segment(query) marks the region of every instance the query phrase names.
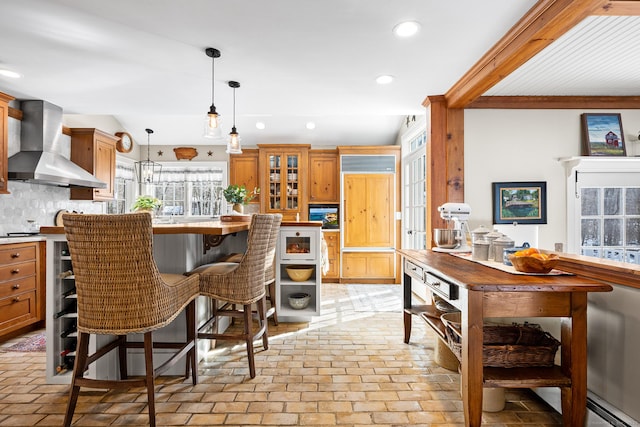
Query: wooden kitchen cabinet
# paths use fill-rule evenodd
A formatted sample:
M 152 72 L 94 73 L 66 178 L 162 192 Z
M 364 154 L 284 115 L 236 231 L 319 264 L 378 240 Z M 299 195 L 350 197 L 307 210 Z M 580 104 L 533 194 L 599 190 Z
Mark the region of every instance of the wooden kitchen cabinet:
M 21 334 L 28 326 L 43 327 L 38 323 L 44 320 L 44 294 L 43 290 L 44 282 L 44 242 L 29 242 L 21 243 L 0 245 L 0 341 L 13 337 L 17 331 Z
M 310 150 L 309 155 L 309 202 L 314 203 L 318 203 L 322 202 L 329 203 L 339 203 L 339 179 L 338 156 L 337 150 Z
M 298 219 L 305 222 L 308 218 L 307 206 L 308 202 L 308 197 L 306 193 L 308 178 L 308 154 L 310 145 L 304 144 L 259 144 L 259 168 L 261 195 L 260 193 L 261 209 L 262 213 L 281 213 L 284 221 L 293 221 Z
M 327 257 L 329 264 L 329 271 L 321 277 L 324 279 L 340 279 L 340 231 L 323 231 L 323 235 L 327 248 Z M 333 280 L 327 280 L 328 283 Z
M 260 187 L 259 170 L 259 151 L 256 149 L 243 149 L 241 154 L 230 154 L 229 175 L 229 184 L 244 185 L 247 190 L 251 191 L 256 187 Z M 260 204 L 260 198 L 255 198 L 250 203 Z
M 106 183 L 107 187 L 103 189 L 85 188 L 71 188 L 70 200 L 86 200 L 101 201 L 112 200 L 114 197 L 114 188 L 116 157 L 116 143 L 119 138 L 94 128 L 71 128 L 71 160 L 93 175 L 98 179 Z
M 384 283 L 392 283 L 395 278 L 395 261 L 396 257 L 395 252 L 343 252 L 342 259 L 342 279 L 365 279 L 374 278 Z
M 9 102 L 16 98 L 0 92 L 0 194 L 8 194 L 8 119 Z

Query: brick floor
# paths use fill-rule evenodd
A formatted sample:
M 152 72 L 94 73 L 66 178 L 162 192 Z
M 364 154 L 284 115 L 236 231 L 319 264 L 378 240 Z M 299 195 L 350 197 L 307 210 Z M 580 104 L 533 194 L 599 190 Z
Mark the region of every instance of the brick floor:
M 322 289 L 323 299 L 322 315 L 308 323 L 283 323 L 269 326 L 270 346 L 266 352 L 258 345 L 256 354 L 257 378 L 249 379 L 245 349 L 240 345 L 224 343 L 204 356 L 199 366 L 199 384 L 195 386 L 182 378 L 161 377 L 156 388 L 157 425 L 162 426 L 243 426 L 258 425 L 281 426 L 462 426 L 464 420 L 459 390 L 459 375 L 434 364 L 435 333 L 415 318 L 410 344 L 403 344 L 402 316 L 399 305 L 395 311 L 362 311 L 353 293 L 362 292 L 400 296 L 399 285 L 349 285 L 325 284 Z M 45 354 L 6 352 L 6 348 L 19 340 L 14 339 L 0 345 L 0 426 L 61 426 L 66 405 L 68 385 L 45 385 Z M 82 389 L 74 418 L 74 426 L 148 425 L 146 395 L 142 389 L 106 391 Z M 512 389 L 506 391 L 507 403 L 503 412 L 483 414 L 483 424 L 496 427 L 544 427 L 561 425 L 561 416 L 528 390 Z

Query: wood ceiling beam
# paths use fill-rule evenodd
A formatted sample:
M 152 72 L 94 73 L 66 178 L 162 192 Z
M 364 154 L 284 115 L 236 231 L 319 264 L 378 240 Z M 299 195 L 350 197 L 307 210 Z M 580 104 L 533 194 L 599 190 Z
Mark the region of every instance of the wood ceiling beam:
M 469 109 L 575 109 L 640 109 L 640 96 L 481 96 L 466 106 Z
M 502 39 L 487 52 L 445 95 L 449 108 L 464 108 L 488 90 L 584 19 L 598 9 L 602 10 L 611 1 L 605 0 L 539 0 L 524 17 L 519 20 Z
M 618 16 L 640 16 L 640 2 L 636 0 L 611 0 L 606 3 L 600 8 L 596 9 L 593 15 Z

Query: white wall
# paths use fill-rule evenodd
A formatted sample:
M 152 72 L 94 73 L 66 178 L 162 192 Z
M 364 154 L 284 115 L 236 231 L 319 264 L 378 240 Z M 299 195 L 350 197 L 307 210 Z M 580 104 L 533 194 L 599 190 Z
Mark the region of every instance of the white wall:
M 524 110 L 470 109 L 465 111 L 465 167 L 465 202 L 470 204 L 472 211 L 470 226 L 471 230 L 482 224 L 492 227 L 492 182 L 547 181 L 547 223 L 538 227 L 538 247 L 553 250 L 555 242 L 563 243 L 566 249 L 565 169 L 558 158 L 577 156 L 581 155 L 581 126 L 580 115 L 584 112 L 620 112 L 628 155 L 640 155 L 640 148 L 637 136 L 640 129 L 640 110 Z

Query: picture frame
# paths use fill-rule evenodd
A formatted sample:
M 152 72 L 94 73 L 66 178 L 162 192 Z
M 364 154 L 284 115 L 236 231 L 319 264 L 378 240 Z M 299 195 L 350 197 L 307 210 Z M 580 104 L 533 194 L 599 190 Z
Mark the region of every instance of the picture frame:
M 583 113 L 581 116 L 583 139 L 583 155 L 590 156 L 626 156 L 626 149 L 620 113 Z
M 541 181 L 539 182 L 492 182 L 493 211 L 493 224 L 547 224 L 547 205 L 546 182 Z

